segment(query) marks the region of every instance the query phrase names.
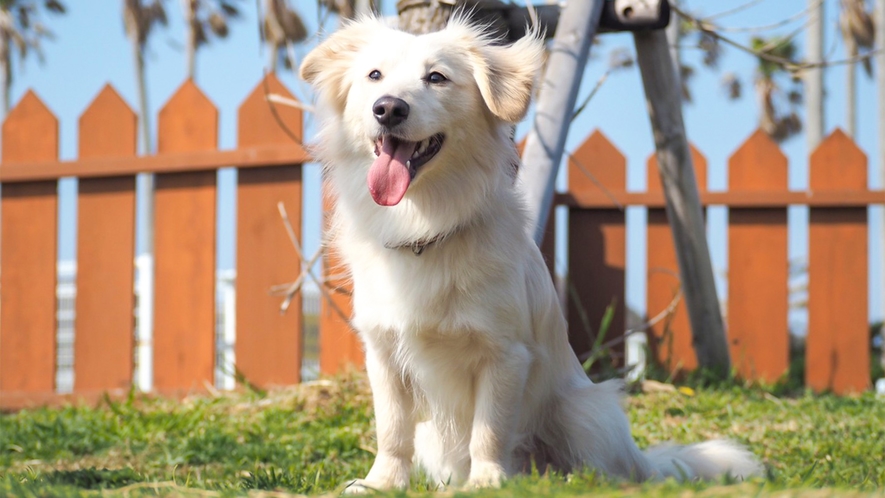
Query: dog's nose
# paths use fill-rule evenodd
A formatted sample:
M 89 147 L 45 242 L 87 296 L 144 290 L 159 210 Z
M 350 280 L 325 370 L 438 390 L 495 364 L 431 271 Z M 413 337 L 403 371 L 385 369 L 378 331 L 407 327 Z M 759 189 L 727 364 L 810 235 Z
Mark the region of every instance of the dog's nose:
M 386 127 L 393 127 L 405 121 L 409 115 L 410 107 L 404 100 L 389 96 L 385 96 L 378 99 L 373 106 L 373 112 L 376 119 L 380 124 Z

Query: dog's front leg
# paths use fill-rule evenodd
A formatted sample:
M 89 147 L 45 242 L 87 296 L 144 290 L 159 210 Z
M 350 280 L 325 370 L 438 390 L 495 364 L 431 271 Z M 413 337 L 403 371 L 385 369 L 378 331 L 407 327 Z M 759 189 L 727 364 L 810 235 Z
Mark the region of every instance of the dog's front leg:
M 414 446 L 415 425 L 412 394 L 408 391 L 400 372 L 392 368 L 389 357 L 381 354 L 369 345 L 366 352 L 366 367 L 373 394 L 378 451 L 374 463 L 365 480 L 356 480 L 349 484 L 347 492 L 364 492 L 368 490 L 405 489 L 409 484 Z
M 499 356 L 487 362 L 479 372 L 476 381 L 474 417 L 469 450 L 471 459 L 471 466 L 467 484 L 470 487 L 497 486 L 509 474 L 516 432 L 517 412 L 522 400 L 532 356 L 523 344 L 513 344 Z

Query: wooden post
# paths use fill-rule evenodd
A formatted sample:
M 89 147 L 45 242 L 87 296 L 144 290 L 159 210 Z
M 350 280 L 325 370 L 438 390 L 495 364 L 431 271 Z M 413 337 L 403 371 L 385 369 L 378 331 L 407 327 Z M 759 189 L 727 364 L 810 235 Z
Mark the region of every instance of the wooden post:
M 301 241 L 302 197 L 302 167 L 299 163 L 285 166 L 245 168 L 238 169 L 237 203 L 236 360 L 237 368 L 249 382 L 263 387 L 294 384 L 300 381 L 302 349 L 302 301 L 300 292 L 295 295 L 285 315 L 279 312 L 280 299 L 269 295 L 272 286 L 295 280 L 300 272 L 301 262 L 288 236 L 278 209 L 278 203 L 283 202 L 297 239 Z M 291 94 L 273 74 L 269 74 L 266 81 L 260 81 L 240 107 L 238 113 L 238 144 L 240 148 L 277 144 L 292 144 L 293 140 L 273 116 L 272 103 L 266 102 L 266 92 L 293 98 Z M 277 116 L 296 137 L 302 137 L 302 110 L 288 106 L 276 106 Z
M 666 199 L 667 213 L 674 236 L 684 294 L 691 321 L 693 342 L 699 365 L 724 375 L 729 372 L 730 363 L 705 230 L 699 196 L 681 112 L 681 90 L 677 83 L 665 32 L 661 30 L 633 33 L 656 146 L 661 179 Z
M 728 241 L 729 273 L 728 314 L 728 338 L 732 359 L 740 376 L 747 379 L 775 382 L 788 371 L 789 353 L 788 302 L 788 236 L 786 207 L 758 208 L 730 207 L 729 212 Z M 771 192 L 786 192 L 788 188 L 788 159 L 764 132 L 758 130 L 730 157 L 728 165 L 729 191 L 734 193 Z
M 50 394 L 55 390 L 56 352 L 57 218 L 58 210 L 57 180 L 49 180 L 2 184 L 0 251 L 0 362 L 0 408 L 14 408 L 28 402 L 29 396 Z M 2 126 L 2 150 L 3 166 L 20 163 L 58 160 L 58 120 L 33 91 L 28 91 L 9 114 Z
M 216 171 L 202 171 L 156 174 L 155 224 L 155 256 L 154 387 L 159 390 L 203 390 L 206 383 L 214 386 L 215 348 L 215 281 Z M 188 80 L 178 90 L 160 112 L 158 122 L 158 149 L 161 153 L 217 150 L 218 111 L 192 81 Z
M 79 394 L 111 389 L 126 390 L 131 386 L 133 378 L 135 345 L 133 315 L 135 305 L 134 274 L 136 203 L 135 175 L 98 178 L 80 178 L 78 184 L 77 289 L 74 346 L 74 390 Z M 137 149 L 138 117 L 110 85 L 106 86 L 79 119 L 79 159 L 103 157 L 135 157 Z
M 624 211 L 613 205 L 608 208 L 580 209 L 570 208 L 568 235 L 569 273 L 566 294 L 569 341 L 576 354 L 583 360 L 592 348 L 607 307 L 613 303 L 615 311 L 605 342 L 622 335 L 626 325 L 625 314 L 626 218 Z M 569 161 L 568 171 L 569 191 L 574 194 L 600 192 L 597 182 L 612 192 L 626 191 L 626 157 L 597 129 L 579 148 Z M 623 342 L 614 348 L 614 366 L 623 366 Z
M 352 314 L 351 295 L 353 288 L 351 279 L 334 249 L 326 248 L 323 259 L 324 289 L 320 289 L 323 294 L 320 307 L 319 345 L 320 353 L 320 371 L 324 374 L 336 374 L 348 365 L 359 367 L 364 365 L 364 353 L 362 343 L 356 332 L 351 327 L 349 321 Z M 327 233 L 334 200 L 328 186 L 323 186 L 323 220 L 324 240 Z
M 870 350 L 868 326 L 867 207 L 812 207 L 810 211 L 809 244 L 809 291 L 808 295 L 809 325 L 806 347 L 806 384 L 816 391 L 831 390 L 837 394 L 858 393 L 868 389 L 870 381 Z M 810 188 L 814 191 L 865 190 L 867 186 L 867 158 L 845 133 L 837 129 L 812 153 L 810 160 Z

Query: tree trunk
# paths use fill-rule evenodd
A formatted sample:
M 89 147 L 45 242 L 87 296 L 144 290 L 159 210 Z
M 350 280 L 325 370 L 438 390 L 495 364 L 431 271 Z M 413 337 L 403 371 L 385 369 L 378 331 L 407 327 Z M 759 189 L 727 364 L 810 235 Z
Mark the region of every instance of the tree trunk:
M 4 121 L 10 109 L 11 66 L 10 47 L 10 41 L 8 36 L 4 35 L 0 35 L 0 124 Z
M 186 27 L 187 31 L 186 54 L 186 70 L 187 78 L 191 79 L 195 79 L 195 64 L 197 45 L 196 12 L 198 0 L 183 0 L 184 4 Z
M 823 69 L 819 67 L 806 70 L 805 81 L 806 125 L 806 131 L 808 154 L 814 151 L 822 139 L 824 130 L 823 83 Z M 809 15 L 807 33 L 807 61 L 812 64 L 822 62 L 823 56 L 824 2 L 820 0 L 808 0 Z
M 424 34 L 441 30 L 446 24 L 455 7 L 453 4 L 436 0 L 432 0 L 428 2 L 415 2 L 407 0 L 401 0 L 397 4 L 399 28 L 410 33 L 417 34 Z
M 568 131 L 573 115 L 578 92 L 594 35 L 598 26 L 604 0 L 569 1 L 561 12 L 560 18 L 549 53 L 546 70 L 542 81 L 533 124 L 526 139 L 518 181 L 519 186 L 525 194 L 530 220 L 528 228 L 536 243 L 541 243 L 551 207 L 557 173 L 563 154 Z
M 857 65 L 854 63 L 850 63 L 845 66 L 846 74 L 846 134 L 854 140 L 856 137 L 856 125 L 857 127 L 856 112 L 857 105 L 856 98 L 856 73 Z M 847 34 L 844 38 L 847 58 L 851 59 L 857 56 L 858 52 L 857 44 L 851 35 Z
M 152 154 L 153 148 L 151 137 L 146 78 L 144 65 L 143 46 L 138 42 L 137 35 L 133 35 L 132 42 L 133 54 L 135 63 L 136 81 L 139 104 L 139 120 L 142 137 L 142 154 Z M 142 244 L 144 253 L 152 254 L 154 236 L 154 178 L 152 174 L 138 174 L 137 180 L 139 184 L 138 188 L 142 201 L 141 206 L 143 214 L 143 237 Z M 152 295 L 147 297 L 152 300 Z
M 730 372 L 730 360 L 706 237 L 705 226 L 689 146 L 686 138 L 681 108 L 681 89 L 677 83 L 665 33 L 661 30 L 634 33 L 636 50 L 654 136 L 660 175 L 666 199 L 666 210 L 673 234 L 680 271 L 683 292 L 688 310 L 692 331 L 693 343 L 699 366 L 723 376 Z

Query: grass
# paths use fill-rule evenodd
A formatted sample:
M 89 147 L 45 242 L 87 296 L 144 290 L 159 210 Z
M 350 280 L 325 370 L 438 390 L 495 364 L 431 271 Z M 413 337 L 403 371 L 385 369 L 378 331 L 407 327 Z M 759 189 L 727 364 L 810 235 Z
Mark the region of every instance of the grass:
M 300 494 L 338 493 L 346 480 L 364 475 L 372 462 L 374 447 L 370 396 L 364 377 L 355 374 L 268 393 L 240 393 L 175 401 L 132 397 L 122 402 L 105 401 L 101 406 L 30 410 L 0 416 L 0 495 L 28 496 L 157 495 L 192 496 L 239 495 L 261 491 Z M 827 496 L 835 494 L 885 495 L 885 400 L 868 394 L 850 399 L 801 393 L 789 395 L 768 389 L 721 384 L 711 386 L 696 385 L 682 392 L 635 394 L 629 398 L 628 409 L 636 440 L 642 447 L 669 440 L 687 443 L 715 437 L 729 437 L 746 444 L 767 464 L 769 477 L 744 483 L 658 483 L 637 485 L 606 479 L 587 471 L 568 476 L 535 474 L 509 480 L 502 489 L 454 494 L 476 496 L 688 496 L 715 496 L 778 495 Z M 411 493 L 427 494 L 425 485 L 414 484 Z

